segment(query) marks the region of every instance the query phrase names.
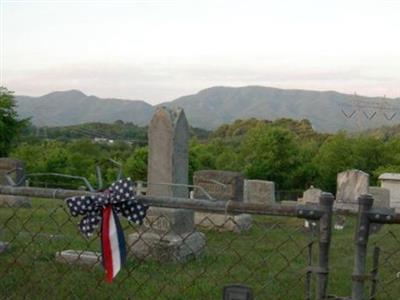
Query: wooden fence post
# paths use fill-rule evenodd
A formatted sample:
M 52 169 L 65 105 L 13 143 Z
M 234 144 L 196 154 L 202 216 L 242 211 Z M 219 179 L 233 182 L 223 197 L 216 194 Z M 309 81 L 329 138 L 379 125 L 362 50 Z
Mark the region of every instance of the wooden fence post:
M 355 237 L 355 251 L 354 264 L 352 278 L 352 300 L 364 300 L 364 290 L 365 282 L 367 279 L 366 270 L 367 248 L 369 236 L 370 222 L 368 215 L 369 210 L 371 209 L 374 201 L 372 196 L 368 194 L 363 194 L 358 197 L 359 206 L 359 210 L 356 230 Z
M 322 193 L 319 203 L 320 205 L 320 209 L 324 211 L 324 215 L 320 218 L 319 227 L 319 262 L 317 270 L 316 269 L 317 274 L 316 297 L 317 300 L 322 300 L 327 298 L 327 291 L 329 268 L 329 253 L 331 240 L 332 222 L 332 215 L 334 196 L 330 193 Z

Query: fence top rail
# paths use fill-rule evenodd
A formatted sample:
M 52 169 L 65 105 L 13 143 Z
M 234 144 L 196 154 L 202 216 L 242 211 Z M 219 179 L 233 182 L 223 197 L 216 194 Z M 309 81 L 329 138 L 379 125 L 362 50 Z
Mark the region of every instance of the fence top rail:
M 373 207 L 368 211 L 368 215 L 370 222 L 374 223 L 387 224 L 400 224 L 400 213 L 397 213 L 395 209 L 393 208 L 385 208 Z M 345 215 L 343 216 L 350 215 L 357 215 L 360 213 L 354 210 L 338 208 L 335 208 L 333 209 L 336 214 Z
M 259 204 L 234 201 L 210 200 L 169 197 L 159 197 L 138 195 L 136 198 L 151 206 L 170 208 L 182 208 L 208 212 L 221 213 L 230 213 L 234 214 L 245 213 L 259 215 L 284 216 L 311 219 L 318 219 L 325 213 L 314 205 L 295 205 L 297 206 Z M 64 199 L 69 197 L 78 196 L 92 195 L 97 193 L 79 190 L 58 189 L 52 188 L 26 187 L 20 187 L 0 185 L 0 194 L 55 199 Z

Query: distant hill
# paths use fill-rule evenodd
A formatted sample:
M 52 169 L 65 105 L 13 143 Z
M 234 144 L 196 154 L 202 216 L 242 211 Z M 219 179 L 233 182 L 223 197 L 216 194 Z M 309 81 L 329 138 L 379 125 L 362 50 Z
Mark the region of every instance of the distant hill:
M 143 101 L 134 100 L 104 99 L 93 96 L 88 96 L 77 90 L 71 90 L 67 91 L 55 92 L 40 97 L 16 96 L 18 108 L 18 112 L 21 117 L 32 117 L 33 124 L 40 126 L 59 126 L 72 125 L 93 122 L 103 122 L 112 123 L 118 120 L 130 121 L 138 125 L 147 125 L 152 115 L 154 110 L 153 106 Z
M 296 120 L 309 119 L 316 130 L 326 132 L 334 132 L 340 129 L 353 130 L 361 130 L 365 127 L 377 127 L 395 124 L 395 119 L 390 122 L 378 116 L 372 120 L 368 120 L 363 116 L 356 115 L 351 119 L 346 118 L 341 111 L 342 106 L 346 113 L 351 113 L 351 108 L 346 106 L 354 102 L 354 95 L 344 94 L 332 91 L 327 92 L 299 90 L 289 90 L 256 86 L 238 88 L 222 87 L 215 87 L 203 90 L 194 95 L 185 96 L 164 105 L 171 106 L 180 106 L 184 108 L 189 120 L 197 126 L 207 128 L 214 128 L 223 123 L 230 123 L 237 119 L 245 119 L 253 117 L 261 119 L 274 120 L 281 118 L 291 118 Z M 368 103 L 381 101 L 380 98 L 357 96 L 357 101 Z M 388 101 L 395 102 L 400 106 L 400 99 L 385 99 Z
M 173 101 L 160 104 L 170 107 L 184 107 L 189 123 L 193 126 L 210 130 L 215 128 L 224 123 L 231 123 L 235 120 L 253 118 L 275 120 L 279 118 L 291 118 L 296 120 L 309 119 L 316 131 L 329 132 L 334 132 L 341 129 L 350 130 L 360 130 L 399 123 L 399 116 L 390 121 L 378 115 L 370 120 L 363 116 L 363 112 L 359 111 L 353 118 L 346 118 L 340 110 L 344 107 L 345 113 L 350 114 L 352 109 L 345 106 L 352 104 L 355 98 L 351 95 L 330 91 L 289 90 L 258 86 L 249 86 L 245 87 L 214 87 L 203 90 L 196 94 L 181 97 Z M 23 117 L 33 116 L 33 123 L 40 126 L 57 126 L 70 125 L 91 122 L 112 122 L 119 120 L 143 126 L 148 124 L 156 107 L 142 101 L 133 101 L 114 99 L 103 99 L 93 96 L 88 96 L 77 90 L 57 92 L 38 97 L 17 96 L 18 112 Z M 357 96 L 358 103 L 379 103 L 380 98 Z M 400 107 L 400 98 L 395 99 L 386 99 L 391 105 Z

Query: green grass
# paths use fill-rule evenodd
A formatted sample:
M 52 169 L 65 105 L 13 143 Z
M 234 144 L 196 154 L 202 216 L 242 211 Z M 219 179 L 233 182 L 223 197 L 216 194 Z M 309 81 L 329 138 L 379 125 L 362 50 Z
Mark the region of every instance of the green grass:
M 131 258 L 111 285 L 104 282 L 104 275 L 101 267 L 88 267 L 56 263 L 54 258 L 57 251 L 69 249 L 100 251 L 100 242 L 97 236 L 88 241 L 81 236 L 76 225 L 80 218 L 71 218 L 63 202 L 58 200 L 33 199 L 33 208 L 10 208 L 0 207 L 0 240 L 10 242 L 11 248 L 0 256 L 0 299 L 82 299 L 86 298 L 99 299 L 221 299 L 223 286 L 232 283 L 241 283 L 252 287 L 257 299 L 303 299 L 307 261 L 307 245 L 316 238 L 302 227 L 303 221 L 294 218 L 272 217 L 255 217 L 252 229 L 243 233 L 220 232 L 202 230 L 206 236 L 207 244 L 203 257 L 183 263 L 164 263 L 139 261 Z M 398 300 L 400 291 L 400 279 L 396 279 L 396 273 L 400 271 L 400 225 L 386 225 L 379 233 L 372 236 L 369 249 L 370 255 L 374 244 L 378 243 L 382 248 L 381 262 L 379 273 L 381 282 L 378 288 L 378 299 L 389 299 Z M 351 295 L 351 278 L 354 246 L 353 241 L 355 218 L 348 218 L 345 230 L 333 232 L 330 262 L 329 293 L 342 296 Z M 138 229 L 123 221 L 125 236 Z M 317 259 L 317 243 L 314 243 L 313 256 L 314 266 Z M 369 271 L 371 259 L 369 255 Z M 316 287 L 314 282 L 312 292 Z

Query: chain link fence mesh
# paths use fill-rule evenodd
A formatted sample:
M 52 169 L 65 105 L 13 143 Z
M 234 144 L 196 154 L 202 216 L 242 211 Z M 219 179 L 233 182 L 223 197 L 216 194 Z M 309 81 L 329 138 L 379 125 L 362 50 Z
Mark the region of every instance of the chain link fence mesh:
M 369 268 L 371 270 L 373 269 L 372 262 L 373 248 L 377 246 L 380 250 L 379 261 L 377 269 L 377 278 L 376 293 L 370 293 L 369 299 L 392 299 L 394 300 L 399 299 L 400 291 L 400 225 L 384 225 L 377 234 L 372 235 L 370 239 Z
M 224 285 L 235 283 L 245 284 L 252 288 L 256 299 L 290 299 L 303 298 L 305 291 L 305 281 L 308 256 L 308 245 L 315 240 L 315 235 L 301 225 L 305 222 L 295 218 L 254 216 L 251 229 L 240 232 L 224 231 L 228 222 L 236 222 L 228 216 L 225 221 L 207 229 L 198 226 L 196 231 L 201 231 L 205 237 L 205 245 L 199 257 L 181 262 L 155 261 L 130 254 L 128 261 L 111 285 L 105 282 L 101 263 L 99 234 L 87 240 L 80 233 L 77 226 L 78 218 L 71 217 L 63 201 L 52 199 L 31 199 L 32 207 L 13 207 L 4 203 L 0 207 L 0 240 L 8 243 L 7 249 L 0 254 L 0 298 L 5 299 L 41 299 L 45 298 L 64 299 L 82 299 L 86 298 L 105 299 L 111 298 L 120 299 L 220 299 Z M 126 238 L 135 233 L 143 233 L 143 228 L 129 223 L 121 218 Z M 67 249 L 75 251 L 75 263 L 55 254 Z M 169 233 L 165 232 L 159 234 L 160 241 Z M 209 227 L 212 217 L 204 217 Z M 87 258 L 88 250 L 92 255 Z
M 88 240 L 80 233 L 77 225 L 79 218 L 71 217 L 65 204 L 61 200 L 32 198 L 30 207 L 13 206 L 6 202 L 0 203 L 0 241 L 9 245 L 0 253 L 0 299 L 87 299 L 221 299 L 223 287 L 229 284 L 240 283 L 252 288 L 256 299 L 315 299 L 315 277 L 313 274 L 308 295 L 306 285 L 310 262 L 313 267 L 318 266 L 318 221 L 312 221 L 306 229 L 302 218 L 252 215 L 252 228 L 238 232 L 228 230 L 236 221 L 231 215 L 223 215 L 223 222 L 218 222 L 209 214 L 204 214 L 195 230 L 180 236 L 184 244 L 193 235 L 201 231 L 205 238 L 205 243 L 200 256 L 180 262 L 148 259 L 155 253 L 137 257 L 134 251 L 129 251 L 128 261 L 111 285 L 105 282 L 101 262 L 99 233 Z M 398 299 L 400 288 L 400 225 L 384 225 L 379 230 L 370 236 L 368 270 L 372 270 L 372 255 L 375 245 L 381 249 L 378 269 L 376 293 L 367 295 L 366 299 Z M 332 230 L 328 294 L 345 296 L 351 293 L 351 277 L 354 258 L 354 230 L 357 216 L 346 216 L 344 230 Z M 147 226 L 136 226 L 121 218 L 121 222 L 128 241 L 132 234 L 138 234 L 140 240 L 145 234 Z M 167 223 L 169 218 L 162 215 L 147 222 L 151 225 L 164 218 Z M 160 232 L 157 237 L 162 243 L 171 232 Z M 71 257 L 56 255 L 65 250 L 74 250 Z M 371 280 L 367 279 L 368 290 L 372 288 Z M 161 253 L 166 248 L 160 247 Z

